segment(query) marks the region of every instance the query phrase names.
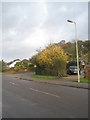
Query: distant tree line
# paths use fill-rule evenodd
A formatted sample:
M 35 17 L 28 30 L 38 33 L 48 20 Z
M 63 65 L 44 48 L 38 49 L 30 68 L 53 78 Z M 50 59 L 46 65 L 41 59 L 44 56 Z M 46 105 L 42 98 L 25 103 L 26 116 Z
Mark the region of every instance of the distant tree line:
M 76 65 L 76 44 L 75 40 L 74 42 L 67 42 L 64 40 L 63 40 L 58 43 L 54 43 L 49 45 L 42 50 L 38 50 L 38 53 L 30 58 L 29 60 L 25 59 L 21 61 L 16 63 L 14 68 L 9 68 L 12 69 L 17 72 L 21 70 L 27 71 L 32 70 L 30 71 L 34 71 L 37 73 L 35 74 L 50 75 L 54 75 L 59 76 L 59 77 L 64 75 L 66 73 L 66 69 L 71 65 Z M 84 61 L 84 62 L 86 65 L 89 61 L 89 55 L 90 51 L 89 50 L 90 42 L 89 40 L 85 40 L 85 41 L 80 40 L 78 41 L 79 55 L 79 62 Z M 0 60 L 0 71 L 2 71 L 2 72 L 8 69 L 7 64 L 7 63 L 2 60 L 1 62 Z

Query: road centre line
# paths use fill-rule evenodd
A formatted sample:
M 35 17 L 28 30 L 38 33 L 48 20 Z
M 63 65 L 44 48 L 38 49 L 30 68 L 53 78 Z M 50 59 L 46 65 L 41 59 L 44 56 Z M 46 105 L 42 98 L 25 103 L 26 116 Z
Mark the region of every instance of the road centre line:
M 10 82 L 10 84 L 15 85 L 17 86 L 18 85 L 13 82 Z
M 33 91 L 37 92 L 48 95 L 58 98 L 60 98 L 60 96 L 53 94 L 46 92 L 35 89 L 34 89 L 30 87 L 29 89 Z

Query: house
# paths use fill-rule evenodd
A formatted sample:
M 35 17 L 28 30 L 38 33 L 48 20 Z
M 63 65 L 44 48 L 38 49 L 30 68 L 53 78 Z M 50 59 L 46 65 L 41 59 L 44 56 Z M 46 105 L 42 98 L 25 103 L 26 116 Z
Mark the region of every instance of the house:
M 7 67 L 10 68 L 14 67 L 17 62 L 20 62 L 20 59 L 16 59 L 12 61 L 8 63 L 7 62 Z

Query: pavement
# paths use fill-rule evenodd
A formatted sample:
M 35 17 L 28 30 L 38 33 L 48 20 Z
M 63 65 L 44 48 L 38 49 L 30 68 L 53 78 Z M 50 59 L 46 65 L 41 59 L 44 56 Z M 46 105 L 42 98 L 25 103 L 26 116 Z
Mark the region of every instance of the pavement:
M 11 74 L 10 76 L 21 79 L 21 80 L 25 80 L 38 82 L 50 84 L 60 85 L 64 86 L 73 87 L 86 89 L 90 89 L 90 84 L 86 83 L 82 83 L 74 82 L 72 81 L 77 79 L 77 75 L 70 75 L 66 77 L 64 77 L 57 79 L 46 79 L 38 78 L 34 78 L 30 77 L 33 76 L 31 75 L 35 73 L 21 73 L 19 74 Z

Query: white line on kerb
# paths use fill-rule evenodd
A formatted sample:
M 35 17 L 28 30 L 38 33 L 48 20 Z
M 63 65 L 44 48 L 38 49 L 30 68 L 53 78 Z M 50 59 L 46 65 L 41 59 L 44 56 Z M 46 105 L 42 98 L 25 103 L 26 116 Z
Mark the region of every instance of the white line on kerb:
M 53 94 L 42 91 L 35 89 L 34 89 L 30 87 L 29 89 L 33 91 L 37 92 L 48 95 L 55 97 L 60 98 L 60 96 Z

